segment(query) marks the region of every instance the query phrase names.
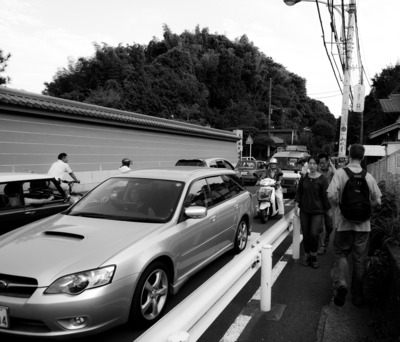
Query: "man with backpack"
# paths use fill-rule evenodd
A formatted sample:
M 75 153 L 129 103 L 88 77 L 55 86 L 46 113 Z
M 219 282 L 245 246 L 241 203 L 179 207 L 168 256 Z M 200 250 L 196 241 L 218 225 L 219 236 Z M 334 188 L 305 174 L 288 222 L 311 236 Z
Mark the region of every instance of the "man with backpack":
M 335 259 L 331 273 L 335 292 L 334 303 L 338 306 L 343 306 L 345 302 L 348 291 L 348 258 L 351 253 L 353 260 L 351 280 L 351 287 L 352 303 L 356 306 L 362 306 L 364 301 L 363 294 L 363 280 L 366 268 L 366 262 L 368 251 L 368 243 L 370 228 L 371 208 L 381 204 L 381 192 L 374 178 L 369 173 L 362 169 L 361 162 L 364 157 L 365 150 L 363 146 L 359 144 L 353 144 L 350 148 L 350 163 L 344 168 L 338 169 L 334 175 L 327 191 L 329 199 L 333 205 L 339 206 L 340 210 L 333 211 L 336 213 L 337 231 L 336 229 L 333 244 L 334 246 Z

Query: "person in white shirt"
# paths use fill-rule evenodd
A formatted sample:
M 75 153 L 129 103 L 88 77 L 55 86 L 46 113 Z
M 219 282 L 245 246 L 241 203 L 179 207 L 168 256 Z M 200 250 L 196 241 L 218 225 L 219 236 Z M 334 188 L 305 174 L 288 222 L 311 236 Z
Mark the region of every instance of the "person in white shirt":
M 120 173 L 125 173 L 131 171 L 131 170 L 130 166 L 132 162 L 129 158 L 125 158 L 122 160 L 122 164 L 120 168 L 118 169 Z
M 57 180 L 59 181 L 63 180 L 66 173 L 70 175 L 70 177 L 76 181 L 78 183 L 80 183 L 80 180 L 76 177 L 72 171 L 72 170 L 68 164 L 68 155 L 65 153 L 60 153 L 58 156 L 58 160 L 52 164 L 47 174 L 53 177 Z M 60 182 L 60 185 L 64 191 L 68 191 L 70 189 L 69 188 L 68 184 Z

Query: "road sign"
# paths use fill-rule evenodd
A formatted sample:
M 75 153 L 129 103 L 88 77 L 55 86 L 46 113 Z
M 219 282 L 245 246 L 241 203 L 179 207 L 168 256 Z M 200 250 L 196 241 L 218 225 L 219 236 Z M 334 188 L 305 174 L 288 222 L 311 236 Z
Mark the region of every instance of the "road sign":
M 246 141 L 246 144 L 251 144 L 249 145 L 253 144 L 253 140 L 251 136 L 252 135 L 249 135 Z
M 356 112 L 363 112 L 364 110 L 365 89 L 365 86 L 360 84 L 358 84 L 353 87 L 353 111 Z

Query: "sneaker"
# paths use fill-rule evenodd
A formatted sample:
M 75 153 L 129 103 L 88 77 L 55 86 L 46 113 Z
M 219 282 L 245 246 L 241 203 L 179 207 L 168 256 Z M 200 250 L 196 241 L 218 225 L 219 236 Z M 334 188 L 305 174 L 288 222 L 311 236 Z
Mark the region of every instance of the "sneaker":
M 347 287 L 342 285 L 338 288 L 337 288 L 335 297 L 334 298 L 334 304 L 337 306 L 342 306 L 345 304 L 346 296 L 348 292 Z
M 280 219 L 282 219 L 283 215 L 279 214 L 278 214 L 274 217 L 279 220 Z
M 312 256 L 310 259 L 310 263 L 313 268 L 316 269 L 319 267 L 319 264 L 316 256 Z
M 321 246 L 318 250 L 317 253 L 318 255 L 322 255 L 326 253 L 326 248 L 325 246 Z

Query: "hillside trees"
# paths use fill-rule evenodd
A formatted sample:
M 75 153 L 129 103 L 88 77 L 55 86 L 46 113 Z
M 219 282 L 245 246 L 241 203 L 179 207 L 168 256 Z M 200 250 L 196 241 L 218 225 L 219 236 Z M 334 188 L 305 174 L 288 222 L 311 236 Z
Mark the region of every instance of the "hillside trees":
M 1 48 L 0 50 L 0 85 L 4 85 L 10 82 L 10 77 L 6 76 L 2 76 L 8 64 L 7 63 L 11 56 L 11 54 L 10 53 L 6 54 Z
M 335 118 L 321 102 L 310 99 L 307 95 L 305 79 L 288 71 L 281 65 L 263 53 L 244 35 L 232 41 L 223 35 L 209 33 L 208 29 L 197 26 L 193 32 L 185 31 L 179 35 L 172 32 L 167 25 L 163 26 L 163 40 L 154 38 L 146 45 L 135 44 L 124 46 L 111 47 L 106 44 L 94 44 L 95 52 L 93 56 L 88 58 L 81 57 L 76 61 L 70 61 L 68 67 L 59 70 L 54 77 L 53 81 L 45 84 L 44 94 L 155 116 L 196 123 L 222 129 L 243 129 L 246 137 L 251 131 L 255 140 L 255 148 L 265 149 L 265 138 L 257 139 L 257 135 L 268 128 L 268 119 L 270 82 L 272 78 L 271 101 L 271 127 L 301 129 L 305 127 L 313 127 L 319 120 L 326 120 L 335 130 Z

